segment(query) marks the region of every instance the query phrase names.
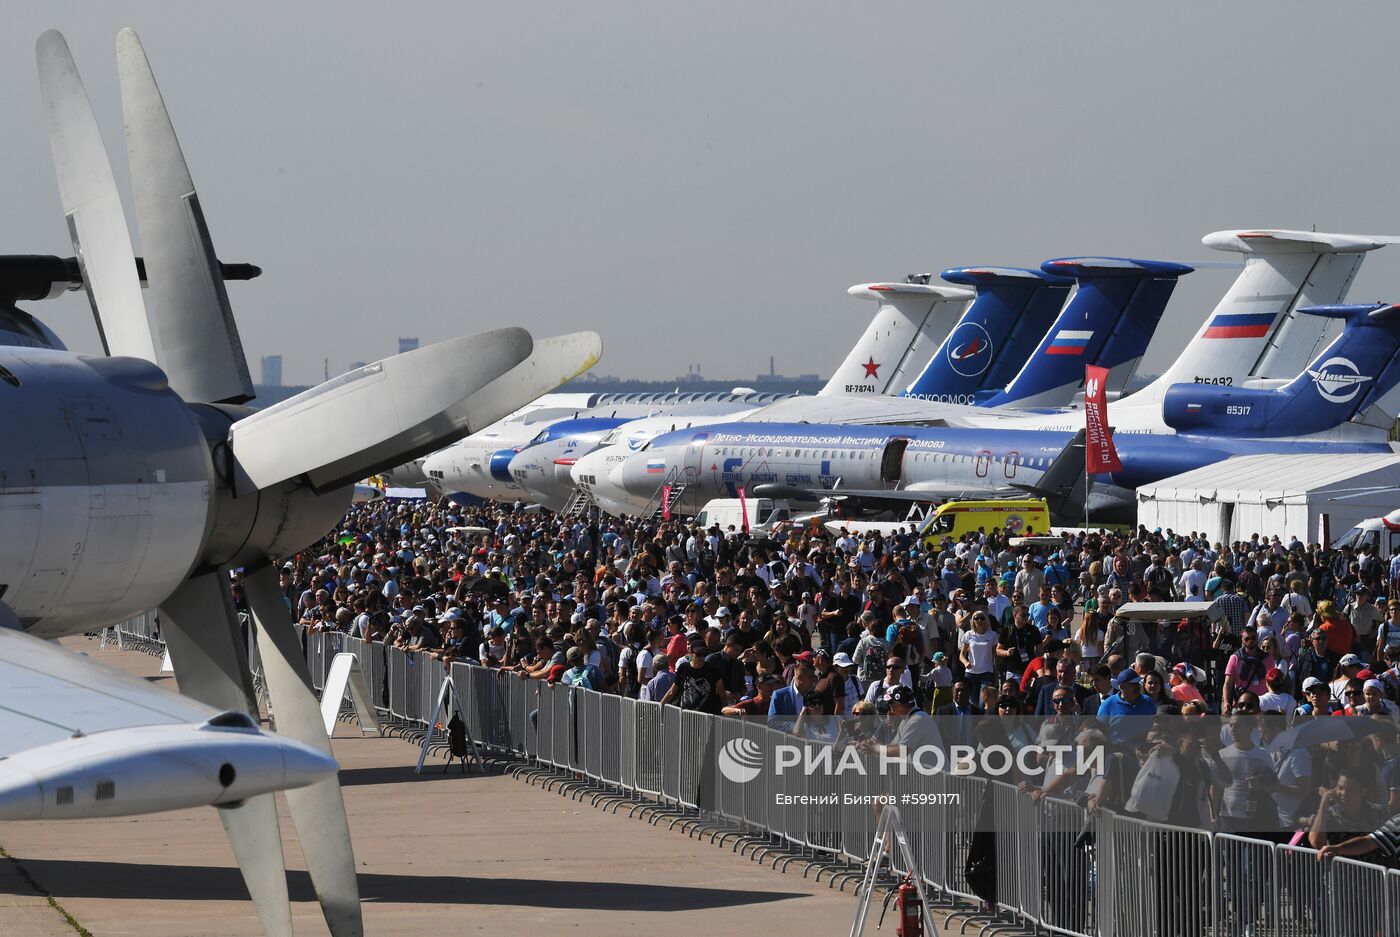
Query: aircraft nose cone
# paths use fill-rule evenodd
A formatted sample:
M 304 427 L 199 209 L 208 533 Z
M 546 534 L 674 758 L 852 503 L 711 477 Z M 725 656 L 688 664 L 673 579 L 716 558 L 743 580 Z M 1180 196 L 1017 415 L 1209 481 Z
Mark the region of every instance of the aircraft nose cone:
M 535 476 L 532 466 L 535 461 L 534 453 L 528 449 L 524 449 L 512 456 L 507 463 L 507 473 L 515 481 L 528 481 Z
M 590 478 L 596 481 L 598 474 L 607 463 L 600 451 L 580 457 L 573 465 L 568 467 L 568 474 L 573 485 L 588 487 Z
M 636 496 L 649 495 L 659 482 L 647 486 L 648 481 L 645 469 L 646 455 L 636 455 L 628 458 L 610 472 L 609 477 L 610 483 L 631 495 Z
M 336 776 L 339 770 L 338 762 L 331 756 L 302 743 L 283 738 L 282 745 L 284 778 L 287 788 L 308 786 Z

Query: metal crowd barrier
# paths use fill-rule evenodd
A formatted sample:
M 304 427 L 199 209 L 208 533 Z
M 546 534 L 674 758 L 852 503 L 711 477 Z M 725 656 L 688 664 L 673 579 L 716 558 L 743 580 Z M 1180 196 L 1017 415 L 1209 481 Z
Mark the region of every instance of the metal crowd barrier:
M 456 663 L 451 671 L 469 729 L 480 745 L 548 776 L 568 776 L 576 793 L 592 792 L 678 822 L 694 822 L 736 837 L 735 849 L 799 851 L 803 857 L 858 876 L 868 857 L 880 811 L 866 799 L 878 795 L 956 798 L 957 806 L 939 812 L 942 823 L 922 823 L 906 832 L 929 897 L 1017 925 L 1069 937 L 1359 937 L 1400 933 L 1400 871 L 1342 857 L 1319 863 L 1316 851 L 1240 836 L 1155 823 L 1107 811 L 1091 816 L 1077 803 L 1046 797 L 1038 801 L 1005 782 L 945 773 L 932 776 L 789 771 L 780 780 L 774 769 L 778 744 L 800 744 L 812 752 L 827 743 L 804 740 L 756 720 L 719 717 L 515 676 L 471 663 Z M 425 731 L 448 671 L 428 657 L 330 632 L 304 635 L 311 682 L 320 689 L 336 652 L 357 654 L 378 711 L 388 721 Z M 966 879 L 966 864 L 985 799 L 995 817 L 996 901 L 989 911 Z M 753 782 L 738 782 L 713 769 L 721 751 L 732 743 L 761 769 Z M 158 626 L 150 615 L 125 623 L 117 631 L 123 640 L 159 642 Z M 779 803 L 779 793 L 817 799 L 805 805 Z
M 106 645 L 113 642 L 123 649 L 133 649 L 155 656 L 162 656 L 165 651 L 165 645 L 161 636 L 156 612 L 152 610 L 101 630 L 101 647 L 105 649 Z

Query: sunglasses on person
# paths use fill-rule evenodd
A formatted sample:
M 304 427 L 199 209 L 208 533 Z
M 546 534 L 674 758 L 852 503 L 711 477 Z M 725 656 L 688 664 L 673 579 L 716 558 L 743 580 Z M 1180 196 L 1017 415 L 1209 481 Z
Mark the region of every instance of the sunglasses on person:
M 905 668 L 905 666 L 901 664 L 887 664 L 885 669 L 895 671 L 903 671 Z
M 1071 698 L 1067 697 L 1053 697 L 1052 700 L 1053 704 L 1058 705 L 1063 704 L 1067 705 L 1072 702 Z

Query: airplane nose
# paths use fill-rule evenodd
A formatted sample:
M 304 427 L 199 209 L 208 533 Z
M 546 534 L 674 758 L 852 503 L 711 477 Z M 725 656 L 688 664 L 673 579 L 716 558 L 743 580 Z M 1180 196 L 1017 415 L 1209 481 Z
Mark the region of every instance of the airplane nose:
M 514 485 L 514 480 L 510 473 L 510 462 L 517 454 L 517 450 L 513 448 L 506 448 L 497 451 L 492 454 L 489 461 L 489 471 L 492 478 L 507 485 Z
M 322 753 L 304 744 L 283 738 L 281 743 L 284 780 L 287 788 L 307 786 L 336 775 L 340 769 L 337 761 L 331 755 Z
M 644 457 L 638 456 L 633 456 L 626 459 L 609 473 L 609 482 L 624 491 L 629 495 L 638 496 L 650 493 L 643 491 L 645 476 L 644 471 L 639 468 L 639 459 L 645 461 Z
M 527 480 L 534 475 L 531 469 L 531 465 L 535 461 L 533 453 L 528 449 L 522 449 L 521 451 L 512 455 L 507 462 L 507 473 L 513 481 Z M 502 453 L 508 453 L 512 450 L 502 450 Z

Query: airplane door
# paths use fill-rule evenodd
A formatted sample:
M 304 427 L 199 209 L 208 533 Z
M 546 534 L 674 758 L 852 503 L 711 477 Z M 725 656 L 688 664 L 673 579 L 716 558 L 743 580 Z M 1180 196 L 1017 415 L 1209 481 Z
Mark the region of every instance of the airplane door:
M 700 478 L 705 468 L 705 456 L 704 449 L 709 433 L 697 433 L 686 448 L 683 466 L 683 474 L 686 481 Z
M 883 451 L 880 469 L 880 480 L 884 483 L 897 485 L 902 479 L 902 461 L 909 442 L 908 438 L 896 438 L 887 443 Z
M 987 476 L 992 456 L 990 450 L 983 449 L 977 453 L 975 466 L 976 476 L 983 479 Z
M 1019 460 L 1019 452 L 1012 450 L 1007 453 L 1004 459 L 1004 476 L 1008 479 L 1014 479 Z

